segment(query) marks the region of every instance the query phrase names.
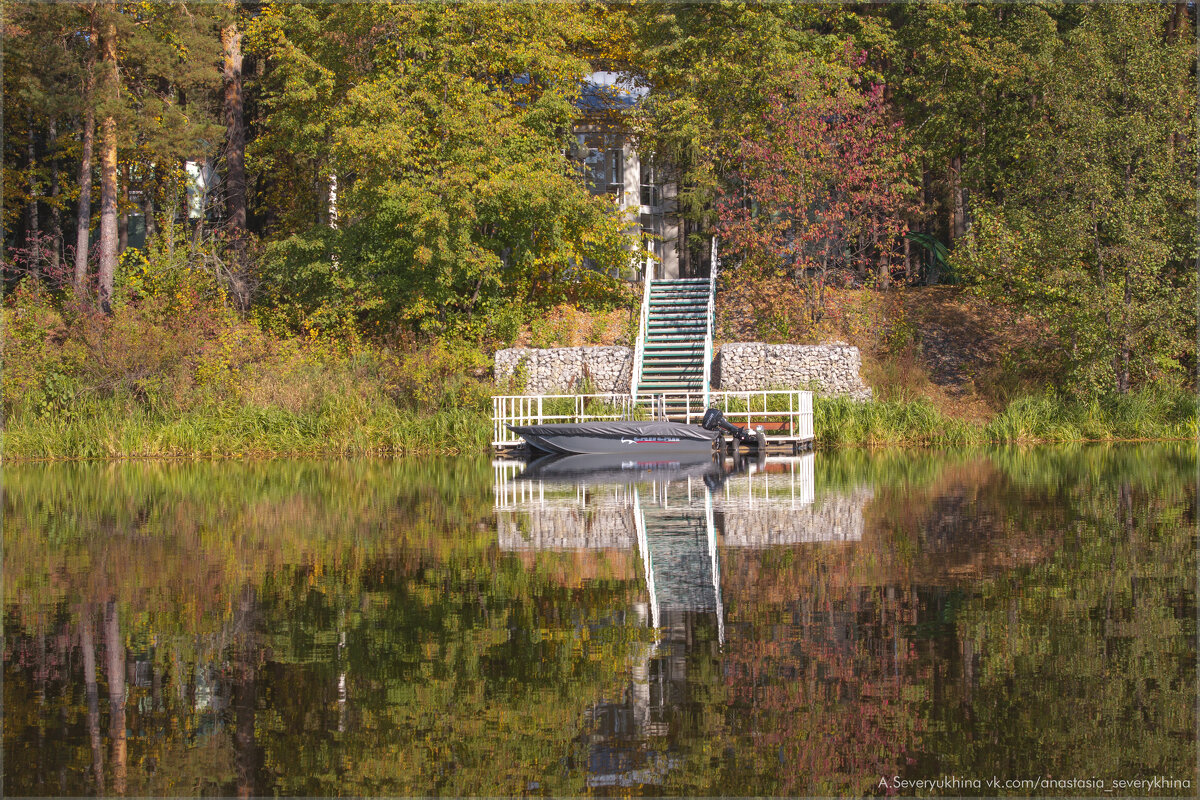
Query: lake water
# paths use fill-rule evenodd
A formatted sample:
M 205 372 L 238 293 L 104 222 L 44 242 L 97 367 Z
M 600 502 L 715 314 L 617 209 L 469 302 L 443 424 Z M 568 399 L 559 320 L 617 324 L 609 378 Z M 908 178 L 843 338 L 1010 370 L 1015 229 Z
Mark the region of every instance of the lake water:
M 571 795 L 1078 794 L 1195 795 L 1196 791 L 1196 456 L 1192 446 L 1126 445 L 943 453 L 916 451 L 820 453 L 764 464 L 591 463 L 520 464 L 482 460 L 307 461 L 18 465 L 4 470 L 3 792 L 7 795 Z

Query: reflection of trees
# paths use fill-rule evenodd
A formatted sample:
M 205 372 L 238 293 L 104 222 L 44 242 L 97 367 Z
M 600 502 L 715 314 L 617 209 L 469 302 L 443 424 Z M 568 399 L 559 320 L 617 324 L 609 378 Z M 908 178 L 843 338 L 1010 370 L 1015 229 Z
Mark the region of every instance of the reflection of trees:
M 806 585 L 796 600 L 774 609 L 766 621 L 756 614 L 729 623 L 724 672 L 730 695 L 730 739 L 740 756 L 722 779 L 731 790 L 741 784 L 757 793 L 821 795 L 859 794 L 874 788 L 880 777 L 901 771 L 923 733 L 921 680 L 925 676 L 910 640 L 909 628 L 917 622 L 919 601 L 912 589 L 893 587 L 861 588 L 814 583 Z
M 268 709 L 260 716 L 259 729 L 271 785 L 284 794 L 521 794 L 531 783 L 559 793 L 577 793 L 561 765 L 587 705 L 618 677 L 637 638 L 623 618 L 637 586 L 599 580 L 577 588 L 548 584 L 513 557 L 485 566 L 476 559 L 440 561 L 404 557 L 379 562 L 364 577 L 364 594 L 351 608 L 299 584 L 273 586 L 262 612 L 271 619 L 291 618 L 271 636 L 273 656 L 267 681 Z M 339 730 L 336 651 L 339 625 L 345 630 L 344 660 L 350 712 Z
M 1061 537 L 1061 548 L 1047 561 L 999 575 L 986 583 L 958 614 L 958 632 L 965 649 L 978 655 L 973 696 L 954 699 L 971 705 L 971 716 L 953 714 L 953 704 L 946 704 L 930 750 L 939 753 L 942 771 L 969 773 L 1002 759 L 1012 774 L 1113 777 L 1152 774 L 1195 779 L 1195 531 L 1194 457 L 1164 447 L 1154 459 L 1138 448 L 1094 448 L 1063 457 L 1059 450 L 1032 457 L 1012 453 L 1004 469 L 1027 490 L 1050 484 L 1050 499 L 1071 510 L 1057 530 L 1042 525 L 1032 512 L 1031 530 Z
M 127 788 L 126 691 L 125 690 L 126 648 L 121 634 L 117 606 L 113 599 L 105 605 L 105 648 L 107 656 L 107 673 L 109 693 L 110 735 L 112 750 L 112 779 L 109 792 L 124 796 Z
M 182 465 L 176 473 L 158 466 L 31 468 L 32 474 L 6 475 L 5 571 L 10 635 L 5 654 L 6 743 L 25 748 L 8 762 L 8 789 L 20 793 L 77 794 L 124 791 L 132 794 L 373 793 L 521 793 L 530 782 L 568 786 L 562 764 L 586 707 L 625 666 L 630 633 L 622 618 L 639 589 L 633 567 L 563 585 L 554 579 L 571 566 L 555 556 L 526 563 L 495 550 L 486 465 L 387 463 L 369 465 Z M 57 704 L 26 688 L 83 685 Z M 65 730 L 38 737 L 60 708 L 73 721 Z M 78 659 L 39 658 L 38 653 L 60 640 Z M 101 606 L 100 636 L 93 634 L 95 603 Z
M 658 650 L 633 610 L 647 599 L 635 551 L 502 553 L 498 548 L 486 465 L 332 464 L 133 466 L 10 468 L 5 475 L 4 789 L 11 793 L 79 795 L 117 790 L 140 795 L 284 793 L 421 794 L 577 794 L 587 789 L 588 737 L 599 735 L 598 713 L 621 706 L 645 734 L 636 742 L 615 731 L 607 744 L 637 750 L 629 772 L 653 765 L 661 793 L 845 793 L 873 791 L 881 774 L 1191 774 L 1195 653 L 1194 454 L 1162 446 L 1011 451 L 874 460 L 860 454 L 817 459 L 818 497 L 865 483 L 873 485 L 861 540 L 759 549 L 720 547 L 720 588 L 726 614 L 723 647 L 712 613 L 666 612 Z

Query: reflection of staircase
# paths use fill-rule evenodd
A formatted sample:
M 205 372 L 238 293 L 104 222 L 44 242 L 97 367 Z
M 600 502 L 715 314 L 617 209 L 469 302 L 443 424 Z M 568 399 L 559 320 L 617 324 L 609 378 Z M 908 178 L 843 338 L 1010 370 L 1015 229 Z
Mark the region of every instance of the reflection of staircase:
M 689 509 L 668 509 L 645 504 L 641 508 L 647 533 L 648 561 L 654 571 L 656 593 L 655 602 L 663 609 L 680 609 L 697 612 L 712 613 L 719 607 L 709 532 L 706 526 L 706 516 L 703 510 Z
M 634 390 L 637 396 L 664 394 L 700 393 L 704 391 L 706 344 L 711 331 L 708 323 L 711 283 L 708 278 L 691 279 L 653 280 L 649 288 L 648 310 L 643 330 L 639 331 L 642 346 L 640 369 Z

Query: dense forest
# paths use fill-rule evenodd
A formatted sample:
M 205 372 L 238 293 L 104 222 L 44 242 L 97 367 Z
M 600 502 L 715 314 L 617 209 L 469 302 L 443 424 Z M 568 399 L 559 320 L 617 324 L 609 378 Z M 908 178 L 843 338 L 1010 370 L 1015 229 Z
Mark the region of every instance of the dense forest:
M 273 449 L 340 437 L 345 448 L 393 446 L 368 431 L 395 431 L 408 414 L 435 415 L 450 432 L 471 426 L 446 410 L 486 408 L 488 353 L 525 336 L 535 342 L 567 315 L 631 308 L 631 221 L 586 185 L 573 131 L 587 74 L 616 73 L 638 100 L 611 119 L 677 188 L 687 252 L 703 253 L 712 235 L 722 238 L 724 302 L 762 295 L 797 320 L 772 336 L 801 341 L 827 335 L 848 295 L 869 313 L 893 295 L 941 284 L 983 303 L 992 325 L 1025 330 L 992 411 L 1022 396 L 1049 392 L 1073 402 L 1178 408 L 1196 370 L 1195 4 L 809 4 L 755 3 L 305 4 L 225 2 L 10 3 L 3 8 L 3 251 L 6 444 L 16 452 L 41 455 L 243 450 L 256 436 L 274 435 Z M 893 316 L 875 338 L 886 345 L 921 338 Z

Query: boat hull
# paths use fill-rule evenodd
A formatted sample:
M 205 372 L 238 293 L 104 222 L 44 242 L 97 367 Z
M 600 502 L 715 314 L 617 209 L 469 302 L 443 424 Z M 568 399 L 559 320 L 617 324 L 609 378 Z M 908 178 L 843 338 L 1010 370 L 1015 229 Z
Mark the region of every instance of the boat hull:
M 626 454 L 618 453 L 565 455 L 557 454 L 541 455 L 526 465 L 518 480 L 594 485 L 607 484 L 631 484 L 649 481 L 697 479 L 709 483 L 719 483 L 726 475 L 724 461 L 713 457 L 712 452 L 690 453 L 674 453 L 648 452 L 640 454 Z
M 508 426 L 510 430 L 519 435 L 534 449 L 542 452 L 562 454 L 584 454 L 711 453 L 715 445 L 716 433 L 696 426 L 667 422 L 641 422 L 615 421 L 574 424 L 519 426 Z

